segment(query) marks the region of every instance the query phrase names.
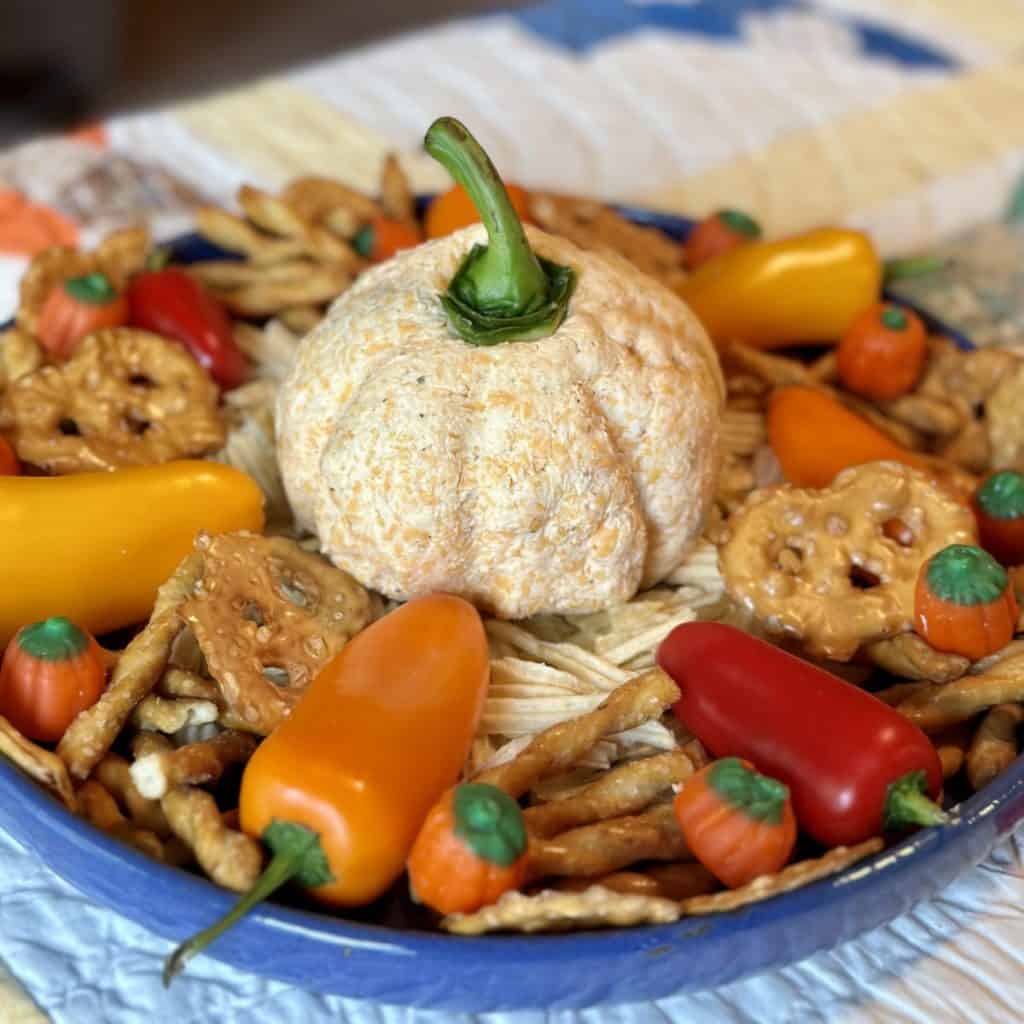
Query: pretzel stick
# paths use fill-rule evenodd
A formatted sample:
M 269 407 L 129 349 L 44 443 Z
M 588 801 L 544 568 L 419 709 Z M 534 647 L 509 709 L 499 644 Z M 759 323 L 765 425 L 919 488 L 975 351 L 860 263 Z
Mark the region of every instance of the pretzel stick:
M 162 734 L 149 732 L 141 732 L 132 737 L 131 745 L 132 755 L 135 761 L 150 755 L 171 752 L 174 748 L 170 740 Z
M 344 267 L 333 265 L 323 265 L 315 271 L 299 279 L 293 280 L 259 282 L 242 286 L 235 290 L 219 293 L 222 302 L 233 313 L 244 316 L 271 316 L 287 308 L 324 303 L 331 301 L 344 291 L 352 281 L 352 274 Z
M 931 739 L 942 766 L 944 779 L 949 779 L 956 775 L 963 766 L 965 760 L 967 747 L 971 738 L 971 730 L 968 723 L 960 723 L 932 735 Z
M 217 245 L 230 251 L 242 253 L 253 263 L 262 264 L 276 263 L 300 257 L 306 253 L 302 242 L 295 239 L 274 238 L 266 235 L 254 228 L 245 220 L 219 208 L 207 207 L 196 211 L 196 222 L 199 233 Z
M 281 194 L 281 198 L 302 216 L 314 220 L 322 219 L 330 210 L 337 208 L 347 208 L 362 221 L 371 221 L 382 212 L 380 206 L 373 200 L 361 192 L 333 179 L 314 176 L 297 178 L 289 183 Z
M 760 876 L 743 887 L 703 896 L 698 896 L 682 900 L 679 907 L 684 915 L 707 914 L 730 910 L 773 897 L 838 873 L 861 860 L 881 851 L 885 847 L 882 838 L 873 838 L 851 847 L 838 846 L 830 850 L 820 858 L 798 862 L 788 866 L 776 874 Z
M 249 185 L 242 185 L 238 192 L 238 200 L 245 213 L 254 224 L 274 234 L 301 241 L 305 251 L 320 260 L 352 264 L 354 255 L 348 245 L 327 230 L 304 218 L 288 203 Z
M 131 768 L 132 779 L 140 793 L 148 799 L 160 799 L 172 787 L 182 785 L 204 785 L 218 780 L 226 768 L 232 764 L 246 761 L 257 747 L 259 739 L 249 733 L 227 730 L 208 740 L 187 745 L 170 752 L 150 754 L 135 761 Z
M 129 762 L 115 753 L 108 753 L 94 770 L 93 776 L 117 801 L 134 824 L 153 833 L 163 840 L 170 834 L 169 826 L 158 802 L 143 797 L 136 788 L 131 778 Z
M 192 590 L 201 572 L 201 556 L 193 554 L 183 560 L 172 576 L 158 589 L 153 614 L 148 624 L 128 645 L 120 658 L 105 692 L 96 703 L 79 714 L 66 731 L 56 749 L 74 778 L 86 779 L 108 750 L 135 707 L 153 688 L 166 666 L 173 642 L 184 627 L 177 610 Z
M 891 706 L 897 706 L 909 698 L 922 693 L 931 688 L 933 684 L 923 681 L 913 682 L 897 683 L 878 691 L 874 691 L 871 695 Z
M 162 799 L 161 806 L 174 833 L 192 850 L 199 865 L 210 878 L 224 887 L 240 892 L 248 890 L 255 882 L 262 868 L 262 853 L 259 845 L 244 834 L 225 827 L 213 797 L 205 791 L 185 786 L 179 786 L 170 790 Z
M 980 712 L 1000 704 L 1024 701 L 1024 655 L 1017 655 L 996 663 L 984 672 L 976 675 L 969 675 L 950 683 L 931 687 L 924 693 L 912 697 L 898 705 L 898 710 L 925 731 L 933 731 L 968 719 Z
M 524 816 L 529 833 L 540 838 L 551 836 L 598 820 L 634 814 L 642 810 L 674 784 L 693 774 L 693 764 L 683 751 L 671 751 L 647 758 L 622 764 L 605 773 L 592 783 L 580 789 L 570 797 L 527 809 Z
M 1018 755 L 1019 749 L 1017 731 L 1024 717 L 1024 709 L 1018 702 L 999 705 L 991 709 L 980 723 L 966 756 L 967 775 L 973 789 L 977 791 L 989 783 L 1008 767 Z
M 142 700 L 132 713 L 131 723 L 141 730 L 162 732 L 167 734 L 174 733 L 188 726 L 212 723 L 217 720 L 219 713 L 217 704 L 207 700 L 191 698 L 166 698 L 151 694 Z
M 318 264 L 309 259 L 294 259 L 272 264 L 258 264 L 236 260 L 218 260 L 204 261 L 191 264 L 187 270 L 202 282 L 214 289 L 227 289 L 258 283 L 300 280 L 317 269 Z
M 527 747 L 512 761 L 484 772 L 473 781 L 495 785 L 517 798 L 527 792 L 536 781 L 565 770 L 573 765 L 604 736 L 625 731 L 660 716 L 664 708 L 678 700 L 680 695 L 676 684 L 660 669 L 653 669 L 614 689 L 596 710 L 578 718 L 557 724 L 537 735 Z
M 390 152 L 383 162 L 380 179 L 381 203 L 386 215 L 390 218 L 413 227 L 417 227 L 414 198 L 410 190 L 407 178 L 395 154 Z
M 657 806 L 639 815 L 609 819 L 569 831 L 552 838 L 530 840 L 528 878 L 535 879 L 551 876 L 593 877 L 607 874 L 642 860 L 681 860 L 690 854 L 677 822 L 671 802 Z
M 300 334 L 307 333 L 317 326 L 323 318 L 323 312 L 314 305 L 297 305 L 280 311 L 278 318 L 288 329 Z
M 31 778 L 56 794 L 70 811 L 76 811 L 77 800 L 64 762 L 53 753 L 31 742 L 5 718 L 0 715 L 0 753 Z
M 649 865 L 642 869 L 615 872 L 598 878 L 561 878 L 553 880 L 549 887 L 561 891 L 583 891 L 595 884 L 616 892 L 649 896 L 675 900 L 680 900 L 713 892 L 721 887 L 716 878 L 701 864 L 694 862 L 681 862 Z
M 906 680 L 945 683 L 959 678 L 966 673 L 970 665 L 969 660 L 960 656 L 936 651 L 914 633 L 905 633 L 868 645 L 865 652 L 873 664 L 887 672 Z
M 164 851 L 162 843 L 153 832 L 139 827 L 128 821 L 121 812 L 113 796 L 97 781 L 91 779 L 82 784 L 78 791 L 80 813 L 94 826 L 156 859 L 163 860 Z
M 217 704 L 222 700 L 219 689 L 214 681 L 205 679 L 197 673 L 172 666 L 165 671 L 158 684 L 158 690 L 164 697 L 192 698 Z

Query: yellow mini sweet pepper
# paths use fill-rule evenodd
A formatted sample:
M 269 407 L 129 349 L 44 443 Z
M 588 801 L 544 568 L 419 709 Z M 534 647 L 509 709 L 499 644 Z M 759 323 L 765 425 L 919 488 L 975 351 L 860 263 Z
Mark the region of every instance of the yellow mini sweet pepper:
M 697 315 L 716 344 L 722 345 L 737 341 L 761 348 L 837 341 L 857 315 L 878 300 L 883 277 L 883 266 L 870 239 L 861 232 L 827 227 L 779 241 L 747 243 L 701 265 L 679 288 L 679 293 Z
M 263 495 L 256 483 L 243 472 L 214 462 L 185 460 L 158 465 L 53 477 L 0 477 L 0 566 L 4 567 L 0 596 L 0 643 L 5 644 L 22 625 L 62 615 L 97 635 L 146 620 L 158 589 L 190 549 L 198 531 L 259 530 L 263 524 Z

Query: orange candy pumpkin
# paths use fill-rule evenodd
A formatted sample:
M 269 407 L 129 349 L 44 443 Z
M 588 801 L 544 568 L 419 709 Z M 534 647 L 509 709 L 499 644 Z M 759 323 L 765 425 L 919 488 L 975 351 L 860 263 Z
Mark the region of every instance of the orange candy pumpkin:
M 428 814 L 409 855 L 407 867 L 413 898 L 443 914 L 468 913 L 495 902 L 505 892 L 520 888 L 525 880 L 527 864 L 527 838 L 522 814 L 517 803 L 505 792 L 487 784 L 465 783 L 448 790 Z
M 837 350 L 837 371 L 844 386 L 854 393 L 873 400 L 892 400 L 911 391 L 921 376 L 927 356 L 926 332 L 922 321 L 912 312 L 892 303 L 884 303 L 870 307 L 853 322 L 841 340 Z
M 796 839 L 797 829 L 788 788 L 778 781 L 756 773 L 750 763 L 735 757 L 726 757 L 713 762 L 686 782 L 674 801 L 675 814 L 687 843 L 695 857 L 726 886 L 736 889 L 761 876 L 779 871 L 789 859 Z
M 981 548 L 970 545 L 950 545 L 937 553 L 922 566 L 918 579 L 915 597 L 915 631 L 935 650 L 961 655 L 974 661 L 1000 650 L 1013 638 L 1019 611 L 1013 588 L 1006 570 Z
M 95 703 L 104 690 L 105 664 L 102 650 L 91 635 L 65 618 L 55 617 L 22 628 L 10 641 L 0 666 L 0 713 L 28 738 L 40 742 L 57 742 L 70 724 L 81 711 Z
M 38 322 L 37 334 L 44 347 L 59 359 L 68 359 L 80 341 L 90 334 L 102 328 L 120 326 L 128 320 L 128 303 L 124 296 L 116 292 L 104 274 L 92 273 L 65 281 L 52 290 L 43 305 Z
M 733 209 L 722 209 L 710 215 L 698 223 L 691 231 L 684 245 L 684 261 L 688 269 L 692 270 L 713 259 L 740 246 L 759 239 L 762 235 L 760 225 L 746 213 Z

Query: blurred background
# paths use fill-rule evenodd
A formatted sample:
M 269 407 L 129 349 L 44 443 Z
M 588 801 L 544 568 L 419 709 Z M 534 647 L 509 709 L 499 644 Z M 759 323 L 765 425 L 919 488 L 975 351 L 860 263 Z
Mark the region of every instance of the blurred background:
M 332 0 L 77 0 L 2 0 L 0 7 L 0 146 L 39 132 L 63 129 L 74 123 L 158 103 L 182 99 L 247 78 L 265 75 L 297 63 L 339 52 L 416 27 L 460 15 L 516 6 L 516 0 L 394 0 L 371 3 L 339 2 Z

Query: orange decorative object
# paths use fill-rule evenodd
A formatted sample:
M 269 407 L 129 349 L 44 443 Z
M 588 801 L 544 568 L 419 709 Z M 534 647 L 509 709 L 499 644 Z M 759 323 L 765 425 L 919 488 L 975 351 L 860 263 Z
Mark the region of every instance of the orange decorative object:
M 128 320 L 128 303 L 124 295 L 118 293 L 104 274 L 96 272 L 64 281 L 50 292 L 40 311 L 37 334 L 42 345 L 57 359 L 68 359 L 80 341 L 90 334 L 103 328 L 122 326 Z
M 21 192 L 0 189 L 0 254 L 31 257 L 52 245 L 74 246 L 78 240 L 78 229 L 74 223 L 52 208 L 31 202 Z
M 796 839 L 797 829 L 788 788 L 779 781 L 757 774 L 750 763 L 735 757 L 726 757 L 712 763 L 686 782 L 674 801 L 675 814 L 691 852 L 709 871 L 730 888 L 740 887 L 761 876 L 779 871 L 789 859 Z
M 684 247 L 684 261 L 689 270 L 693 270 L 712 259 L 761 237 L 762 232 L 759 224 L 744 212 L 732 209 L 724 209 L 711 214 L 695 226 L 686 240 Z
M 279 887 L 292 879 L 306 888 L 313 899 L 331 906 L 359 906 L 374 901 L 395 881 L 432 806 L 457 779 L 467 757 L 483 705 L 489 677 L 489 648 L 479 613 L 464 599 L 442 594 L 412 600 L 359 633 L 315 678 L 294 711 L 258 748 L 244 769 L 240 797 L 240 826 L 245 833 L 262 840 L 274 855 L 261 877 L 226 916 L 178 947 L 165 964 L 164 979 L 167 984 L 185 963 Z
M 430 203 L 425 216 L 425 231 L 427 238 L 433 239 L 445 236 L 457 230 L 480 222 L 480 218 L 472 199 L 461 185 L 456 185 L 447 192 L 440 194 Z M 529 193 L 523 188 L 515 184 L 506 183 L 505 188 L 515 211 L 521 221 L 527 223 L 531 221 Z
M 961 655 L 975 661 L 1001 649 L 1012 640 L 1019 614 L 1013 587 L 1005 569 L 981 548 L 969 545 L 950 545 L 933 556 L 921 568 L 915 595 L 915 631 L 935 650 Z
M 320 902 L 341 906 L 364 905 L 379 896 L 400 874 L 417 833 L 431 807 L 458 776 L 468 754 L 485 695 L 489 671 L 487 640 L 477 611 L 461 598 L 439 595 L 411 601 L 357 635 L 318 676 L 290 717 L 259 747 L 244 773 L 240 802 L 242 831 L 259 838 L 274 819 L 301 825 L 317 833 L 334 879 L 311 893 Z
M 105 679 L 105 660 L 102 650 L 91 635 L 65 618 L 57 617 L 23 627 L 8 644 L 0 669 L 0 712 L 15 728 L 34 741 L 51 743 L 59 741 L 70 723 L 81 711 L 95 703 L 103 691 Z
M 767 424 L 769 441 L 787 480 L 799 486 L 819 488 L 829 486 L 840 471 L 849 467 L 875 461 L 895 461 L 917 468 L 923 468 L 923 462 L 913 453 L 901 447 L 869 423 L 824 393 L 810 388 L 791 386 L 776 391 L 770 401 Z
M 527 867 L 527 836 L 522 813 L 516 801 L 502 790 L 487 784 L 464 783 L 448 791 L 429 813 L 417 837 L 407 862 L 411 893 L 414 899 L 443 914 L 473 912 L 496 901 L 505 892 L 520 888 L 525 882 Z
M 921 376 L 927 357 L 926 331 L 920 319 L 912 312 L 892 303 L 875 304 L 859 316 L 844 335 L 837 349 L 837 370 L 843 385 L 850 391 L 873 400 L 892 400 L 911 391 Z
M 1024 473 L 1017 470 L 1002 470 L 988 476 L 977 489 L 971 502 L 978 524 L 981 546 L 1005 566 L 1018 566 L 1024 564 Z
M 392 257 L 399 251 L 415 247 L 423 240 L 421 234 L 410 225 L 384 217 L 378 217 L 361 229 L 353 240 L 353 246 L 360 255 L 375 262 L 381 262 Z

